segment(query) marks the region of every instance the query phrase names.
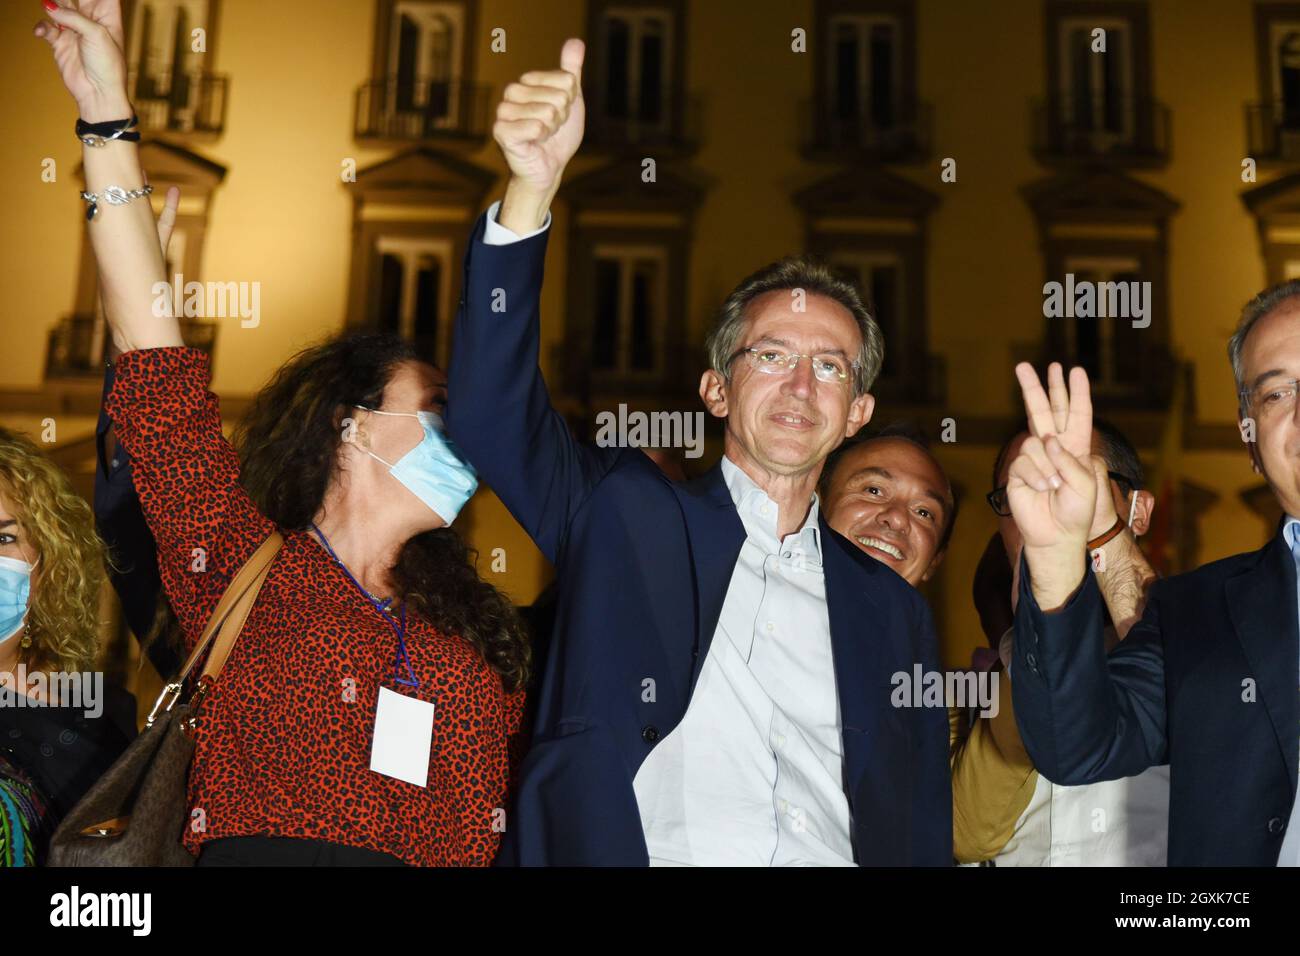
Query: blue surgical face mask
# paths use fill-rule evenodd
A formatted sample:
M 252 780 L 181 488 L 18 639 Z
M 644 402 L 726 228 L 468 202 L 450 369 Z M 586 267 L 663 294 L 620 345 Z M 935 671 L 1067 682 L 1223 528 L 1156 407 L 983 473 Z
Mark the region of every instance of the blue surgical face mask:
M 442 419 L 437 413 L 426 411 L 411 413 L 386 412 L 357 406 L 374 414 L 418 418 L 424 430 L 424 437 L 419 444 L 395 463 L 390 463 L 367 449 L 367 454 L 389 467 L 391 474 L 439 516 L 450 526 L 477 488 L 476 472 L 462 457 L 450 440 L 445 437 Z
M 34 566 L 26 562 L 11 558 L 0 556 L 0 644 L 5 643 L 20 632 L 28 610 L 30 591 L 30 580 Z

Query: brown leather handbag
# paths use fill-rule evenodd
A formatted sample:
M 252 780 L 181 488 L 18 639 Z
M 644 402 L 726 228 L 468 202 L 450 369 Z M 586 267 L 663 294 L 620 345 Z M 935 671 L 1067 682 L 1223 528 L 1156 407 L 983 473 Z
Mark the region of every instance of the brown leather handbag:
M 194 750 L 193 736 L 202 700 L 217 678 L 243 626 L 284 538 L 274 530 L 231 581 L 177 677 L 164 687 L 147 720 L 145 729 L 59 824 L 52 838 L 47 866 L 193 866 L 196 858 L 180 842 L 187 822 L 187 781 Z M 178 704 L 188 677 L 208 648 L 212 647 L 189 702 Z

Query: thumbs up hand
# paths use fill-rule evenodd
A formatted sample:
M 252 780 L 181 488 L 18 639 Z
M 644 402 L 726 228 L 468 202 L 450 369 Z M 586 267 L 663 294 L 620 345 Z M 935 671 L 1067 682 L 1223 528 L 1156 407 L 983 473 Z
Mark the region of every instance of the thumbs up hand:
M 525 72 L 516 82 L 507 86 L 496 113 L 493 134 L 505 157 L 512 175 L 498 219 L 501 225 L 518 232 L 529 232 L 541 225 L 567 165 L 581 143 L 585 122 L 585 108 L 581 87 L 581 72 L 585 51 L 584 42 L 572 37 L 562 47 L 559 70 Z

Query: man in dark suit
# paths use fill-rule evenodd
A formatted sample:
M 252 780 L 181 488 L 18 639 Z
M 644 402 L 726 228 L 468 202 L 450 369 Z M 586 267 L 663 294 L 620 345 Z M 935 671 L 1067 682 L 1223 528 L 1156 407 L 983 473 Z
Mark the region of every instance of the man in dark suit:
M 1239 393 L 1239 417 L 1255 470 L 1264 475 L 1286 514 L 1272 540 L 1257 552 L 1231 557 L 1153 584 L 1142 618 L 1108 656 L 1102 642 L 1103 609 L 1085 547 L 1096 489 L 1085 457 L 1091 419 L 1087 376 L 1075 368 L 1068 393 L 1059 366 L 1049 369 L 1050 401 L 1029 365 L 1017 367 L 1033 432 L 1012 467 L 1007 488 L 1011 509 L 1024 541 L 1012 669 L 1013 700 L 1024 744 L 1041 774 L 1057 784 L 1083 784 L 1137 774 L 1152 765 L 1169 763 L 1171 779 L 1168 856 L 1169 865 L 1296 865 L 1300 860 L 1300 819 L 1296 815 L 1297 758 L 1300 747 L 1300 626 L 1297 622 L 1297 558 L 1300 554 L 1300 408 L 1300 282 L 1292 281 L 1262 293 L 1249 303 L 1228 348 Z
M 949 865 L 952 857 L 946 710 L 891 706 L 892 675 L 939 668 L 931 618 L 923 600 L 901 577 L 828 528 L 814 492 L 827 454 L 869 419 L 874 403 L 868 391 L 883 358 L 879 332 L 851 285 L 807 260 L 785 260 L 753 274 L 728 299 L 709 345 L 711 367 L 703 374 L 699 392 L 709 413 L 725 420 L 724 460 L 697 481 L 673 482 L 637 448 L 581 446 L 552 407 L 539 370 L 539 304 L 551 201 L 582 135 L 581 41 L 569 40 L 559 70 L 530 72 L 506 88 L 493 131 L 512 170 L 505 196 L 478 222 L 470 242 L 449 382 L 448 431 L 557 570 L 556 624 L 539 689 L 534 742 L 518 773 L 501 862 L 524 864 Z

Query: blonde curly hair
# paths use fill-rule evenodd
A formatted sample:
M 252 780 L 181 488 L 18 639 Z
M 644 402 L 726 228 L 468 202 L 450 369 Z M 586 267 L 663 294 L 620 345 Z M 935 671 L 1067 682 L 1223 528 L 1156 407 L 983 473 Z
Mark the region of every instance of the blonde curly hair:
M 94 529 L 93 513 L 88 503 L 74 491 L 67 477 L 29 438 L 0 426 L 0 491 L 39 559 L 33 574 L 28 622 L 31 646 L 20 651 L 20 661 L 30 669 L 71 672 L 92 669 L 98 657 L 100 597 L 105 576 L 106 549 Z

